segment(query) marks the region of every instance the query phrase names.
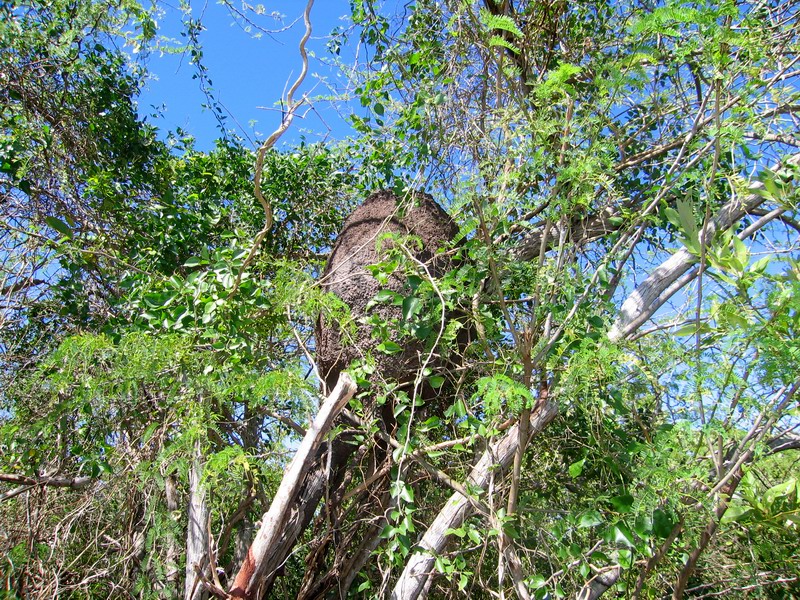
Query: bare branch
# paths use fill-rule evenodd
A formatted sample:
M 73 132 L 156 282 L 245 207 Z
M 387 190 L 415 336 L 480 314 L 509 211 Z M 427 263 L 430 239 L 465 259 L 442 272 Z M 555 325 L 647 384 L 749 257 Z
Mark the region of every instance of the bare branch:
M 290 513 L 297 503 L 297 497 L 305 474 L 310 468 L 315 456 L 334 420 L 356 391 L 356 384 L 347 372 L 342 372 L 335 388 L 322 405 L 318 414 L 309 428 L 294 458 L 286 471 L 268 512 L 264 515 L 261 526 L 243 564 L 232 585 L 230 592 L 231 597 L 251 600 L 262 596 L 262 588 L 268 576 L 278 568 L 280 564 L 272 564 L 267 559 L 270 550 L 284 532 L 284 525 L 289 519 Z M 278 560 L 282 561 L 283 557 L 278 556 Z
M 392 600 L 414 600 L 420 597 L 428 582 L 435 574 L 434 567 L 436 556 L 442 552 L 451 536 L 448 531 L 459 527 L 472 512 L 473 506 L 469 499 L 456 492 L 442 508 L 421 539 L 415 552 L 410 556 L 402 573 L 395 586 L 391 596 Z M 468 479 L 470 485 L 481 488 L 486 488 L 491 476 L 508 468 L 513 460 L 519 441 L 518 424 L 509 429 L 507 433 L 487 450 L 473 468 Z M 541 432 L 557 415 L 557 404 L 544 393 L 531 416 L 529 430 L 531 435 Z
M 609 333 L 609 338 L 613 341 L 618 341 L 630 336 L 646 321 L 676 292 L 693 279 L 697 272 L 696 265 L 698 257 L 684 248 L 678 251 L 652 272 L 650 276 L 635 289 L 624 302 L 617 318 Z M 744 198 L 735 198 L 723 206 L 717 215 L 701 232 L 701 244 L 708 246 L 716 232 L 726 230 L 748 213 L 766 201 L 762 191 L 765 185 L 759 181 L 749 185 L 749 194 Z M 783 163 L 796 166 L 800 164 L 800 154 L 794 154 Z M 780 165 L 771 170 L 778 172 L 782 169 Z M 769 222 L 760 220 L 761 227 Z
M 621 567 L 614 566 L 609 568 L 602 570 L 586 583 L 577 595 L 577 600 L 596 600 L 602 596 L 609 589 L 616 584 L 621 575 L 622 571 Z
M 264 162 L 267 153 L 291 125 L 297 111 L 306 100 L 305 96 L 295 101 L 294 96 L 298 89 L 305 79 L 308 71 L 308 56 L 305 46 L 312 33 L 312 24 L 310 20 L 310 12 L 315 0 L 308 0 L 303 16 L 305 27 L 305 32 L 299 44 L 299 51 L 302 61 L 302 68 L 298 77 L 288 91 L 286 100 L 287 110 L 279 126 L 260 147 L 257 153 L 254 177 L 254 194 L 259 201 L 265 213 L 265 220 L 263 228 L 257 234 L 250 250 L 239 271 L 229 296 L 233 296 L 238 289 L 243 273 L 247 270 L 265 237 L 272 227 L 273 223 L 273 213 L 271 204 L 264 196 L 261 187 Z
M 771 453 L 776 453 L 789 450 L 800 450 L 800 435 L 790 432 L 789 432 L 772 439 L 767 443 Z
M 66 488 L 76 490 L 85 488 L 95 478 L 88 476 L 72 478 L 50 476 L 38 477 L 32 477 L 15 474 L 0 474 L 0 481 L 10 483 L 26 486 L 42 486 Z

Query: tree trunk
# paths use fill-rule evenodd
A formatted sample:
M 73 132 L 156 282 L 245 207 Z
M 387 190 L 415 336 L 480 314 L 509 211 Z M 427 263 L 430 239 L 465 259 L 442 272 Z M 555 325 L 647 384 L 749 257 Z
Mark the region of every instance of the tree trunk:
M 202 453 L 199 439 L 195 443 L 195 456 L 189 472 L 189 483 L 190 493 L 188 513 L 186 560 L 185 600 L 203 600 L 207 595 L 201 581 L 200 573 L 204 573 L 208 568 L 208 559 L 207 555 L 209 546 L 208 527 L 209 512 L 206 497 L 206 491 L 201 484 L 202 470 Z

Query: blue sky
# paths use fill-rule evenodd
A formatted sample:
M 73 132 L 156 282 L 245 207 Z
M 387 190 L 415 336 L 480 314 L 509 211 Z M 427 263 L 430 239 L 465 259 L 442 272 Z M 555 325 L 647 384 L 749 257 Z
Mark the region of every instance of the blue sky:
M 227 127 L 242 130 L 253 139 L 256 132 L 262 140 L 280 124 L 281 114 L 276 105 L 300 72 L 301 66 L 298 44 L 304 32 L 302 14 L 306 4 L 304 0 L 264 0 L 262 16 L 249 13 L 264 30 L 287 30 L 268 35 L 255 36 L 256 31 L 245 32 L 226 7 L 215 3 L 192 2 L 192 18 L 200 18 L 207 29 L 199 35 L 204 54 L 203 61 L 213 85 L 213 94 L 231 114 L 226 121 Z M 180 127 L 197 139 L 196 148 L 203 150 L 210 149 L 220 134 L 214 114 L 201 106 L 207 102 L 197 79 L 192 78 L 197 71 L 187 55 L 156 52 L 151 53 L 148 64 L 152 77 L 139 99 L 139 112 L 145 116 L 156 112 L 153 107 L 163 107 L 163 117 L 147 119 L 165 133 Z M 348 0 L 316 0 L 311 12 L 313 32 L 307 47 L 311 52 L 308 76 L 300 91 L 318 95 L 326 94 L 327 90 L 320 82 L 321 77 L 339 85 L 344 85 L 344 78 L 323 61 L 331 61 L 326 46 L 330 32 L 336 27 L 349 27 L 349 4 Z M 349 125 L 329 102 L 319 101 L 313 104 L 313 110 L 301 111 L 302 119 L 296 118 L 291 128 L 277 145 L 296 143 L 303 134 L 308 141 L 342 139 L 350 133 Z M 176 7 L 165 11 L 158 20 L 160 34 L 184 44 L 187 38 L 180 36 L 182 14 Z M 278 21 L 270 15 L 274 12 L 284 16 Z M 237 9 L 242 5 L 234 0 Z

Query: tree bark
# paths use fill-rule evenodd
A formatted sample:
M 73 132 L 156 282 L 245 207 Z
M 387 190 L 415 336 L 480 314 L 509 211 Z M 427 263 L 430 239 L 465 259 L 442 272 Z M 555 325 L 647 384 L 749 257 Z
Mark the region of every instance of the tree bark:
M 190 493 L 188 513 L 186 559 L 185 600 L 203 600 L 206 596 L 205 589 L 202 584 L 200 574 L 206 571 L 208 567 L 208 550 L 209 546 L 208 525 L 209 512 L 206 497 L 206 489 L 201 485 L 202 469 L 202 452 L 199 438 L 195 443 L 195 456 L 189 472 L 189 483 Z
M 436 556 L 442 552 L 450 538 L 448 530 L 458 528 L 475 508 L 468 498 L 459 493 L 454 493 L 431 524 L 418 545 L 417 551 L 411 555 L 392 593 L 391 600 L 414 600 L 424 596 L 426 585 L 434 575 L 434 565 Z M 509 429 L 502 438 L 488 449 L 473 468 L 469 476 L 470 485 L 485 489 L 492 475 L 507 469 L 512 462 L 519 443 L 519 423 Z M 556 417 L 558 404 L 548 397 L 540 398 L 539 403 L 532 413 L 529 425 L 530 435 L 538 434 Z
M 27 486 L 43 486 L 69 488 L 75 490 L 82 489 L 91 483 L 95 478 L 88 476 L 82 476 L 73 478 L 65 477 L 46 476 L 38 477 L 32 477 L 16 474 L 0 474 L 0 482 L 21 484 Z
M 180 571 L 179 567 L 180 551 L 179 537 L 171 532 L 168 535 L 167 547 L 165 559 L 166 571 L 165 577 L 166 581 L 165 589 L 161 590 L 161 597 L 167 598 L 177 596 L 179 588 Z M 165 480 L 165 492 L 166 506 L 169 514 L 174 514 L 179 508 L 177 482 L 174 475 L 169 475 Z
M 310 520 L 324 489 L 327 474 L 318 464 L 316 469 L 311 468 L 320 451 L 325 437 L 334 420 L 356 391 L 356 384 L 347 372 L 342 372 L 335 388 L 322 405 L 285 474 L 268 512 L 264 515 L 261 526 L 234 581 L 229 593 L 234 598 L 253 600 L 261 597 L 293 547 L 297 538 Z
M 576 600 L 596 600 L 602 596 L 608 589 L 615 585 L 621 575 L 622 571 L 621 567 L 616 566 L 598 574 L 585 584 L 582 589 L 578 592 Z
M 628 337 L 653 315 L 669 298 L 693 279 L 697 273 L 695 266 L 699 258 L 685 249 L 681 249 L 664 262 L 643 282 L 630 294 L 623 304 L 618 316 L 609 333 L 609 340 L 618 341 Z M 725 204 L 714 219 L 708 224 L 701 234 L 700 243 L 708 247 L 716 233 L 727 229 L 747 214 L 765 202 L 764 183 L 754 182 L 748 188 L 749 194 L 744 198 L 737 197 Z M 797 167 L 800 163 L 800 154 L 795 154 L 785 160 L 783 164 Z M 771 170 L 777 173 L 782 171 L 781 165 L 777 165 Z M 766 225 L 769 220 L 765 220 L 762 225 Z
M 547 238 L 548 246 L 562 238 L 562 234 L 572 243 L 583 245 L 601 238 L 618 229 L 620 227 L 614 224 L 614 219 L 620 216 L 619 212 L 606 208 L 599 213 L 575 219 L 565 225 L 558 223 L 551 223 Z M 513 259 L 519 261 L 529 261 L 539 258 L 544 237 L 544 227 L 533 231 L 524 236 L 514 248 Z

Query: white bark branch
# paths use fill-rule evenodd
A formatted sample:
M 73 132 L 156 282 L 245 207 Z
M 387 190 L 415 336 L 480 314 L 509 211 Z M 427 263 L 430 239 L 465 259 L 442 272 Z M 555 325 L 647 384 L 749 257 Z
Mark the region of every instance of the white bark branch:
M 32 477 L 15 474 L 4 474 L 0 473 L 0 482 L 16 484 L 19 486 L 0 495 L 0 503 L 9 500 L 30 490 L 38 486 L 68 488 L 74 490 L 82 489 L 88 486 L 94 478 L 88 476 L 84 476 L 73 478 L 46 476 L 38 477 Z
M 451 536 L 447 534 L 448 530 L 458 528 L 474 509 L 474 504 L 460 493 L 454 493 L 431 524 L 420 541 L 416 550 L 408 560 L 404 569 L 393 590 L 391 600 L 414 600 L 424 596 L 425 585 L 434 575 L 434 565 L 436 556 L 442 552 Z M 507 469 L 512 462 L 519 443 L 518 423 L 507 431 L 503 437 L 486 451 L 472 470 L 468 479 L 470 485 L 480 488 L 486 488 L 493 473 Z M 534 411 L 530 420 L 529 428 L 530 436 L 539 433 L 557 415 L 557 403 L 547 397 Z
M 272 228 L 273 222 L 273 212 L 271 202 L 264 197 L 261 185 L 265 157 L 268 152 L 291 125 L 298 109 L 306 100 L 305 96 L 298 100 L 293 99 L 295 94 L 305 79 L 308 72 L 308 57 L 306 46 L 312 32 L 312 24 L 309 16 L 315 0 L 308 0 L 303 15 L 305 31 L 298 48 L 302 62 L 301 72 L 287 93 L 286 103 L 287 109 L 279 126 L 260 147 L 257 152 L 254 173 L 254 194 L 261 204 L 265 214 L 265 220 L 263 228 L 257 233 L 250 251 L 240 268 L 229 296 L 233 296 L 239 287 L 242 276 L 254 258 L 264 239 Z
M 348 373 L 342 372 L 335 388 L 322 405 L 318 414 L 309 428 L 294 458 L 286 471 L 268 512 L 264 515 L 261 526 L 248 552 L 244 562 L 230 590 L 231 597 L 249 599 L 261 598 L 262 588 L 267 580 L 280 567 L 284 558 L 281 554 L 270 553 L 271 549 L 278 544 L 284 532 L 284 528 L 296 506 L 304 477 L 311 467 L 319 449 L 335 419 L 356 391 L 356 384 Z
M 201 485 L 202 473 L 202 451 L 199 438 L 195 443 L 193 463 L 189 472 L 189 499 L 185 574 L 185 600 L 201 600 L 206 596 L 205 589 L 201 582 L 201 575 L 205 573 L 209 565 L 208 556 L 209 544 L 208 525 L 209 511 L 207 503 L 205 486 Z
M 630 294 L 623 304 L 619 314 L 609 333 L 609 340 L 618 341 L 629 337 L 644 323 L 675 293 L 696 277 L 698 257 L 685 249 L 681 249 L 665 261 L 643 282 Z M 749 186 L 748 195 L 743 198 L 735 198 L 723 206 L 717 215 L 700 234 L 700 243 L 708 246 L 716 233 L 727 229 L 747 214 L 765 202 L 763 182 L 755 182 Z M 800 154 L 794 154 L 783 163 L 796 166 L 800 165 Z M 771 171 L 780 172 L 782 167 L 778 165 Z M 769 221 L 760 221 L 762 227 Z M 749 231 L 749 236 L 756 231 Z
M 51 476 L 33 477 L 15 474 L 0 474 L 0 482 L 12 483 L 29 486 L 42 486 L 67 488 L 75 490 L 85 488 L 94 478 L 89 476 L 84 476 L 72 478 Z

